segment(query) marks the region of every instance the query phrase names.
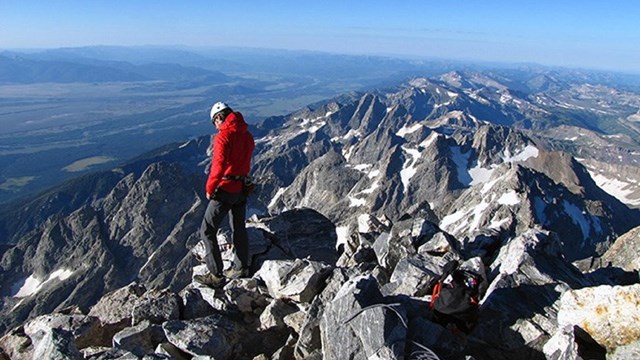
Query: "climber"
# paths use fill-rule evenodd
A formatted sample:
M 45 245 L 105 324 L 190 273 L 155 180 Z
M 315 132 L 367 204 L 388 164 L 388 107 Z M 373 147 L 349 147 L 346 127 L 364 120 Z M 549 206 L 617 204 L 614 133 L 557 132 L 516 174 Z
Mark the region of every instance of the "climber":
M 252 154 L 255 146 L 254 140 L 241 113 L 233 111 L 228 105 L 222 102 L 217 102 L 211 107 L 210 116 L 213 125 L 218 129 L 218 133 L 213 140 L 213 151 L 210 170 L 206 184 L 206 196 L 209 201 L 201 226 L 201 233 L 206 252 L 205 261 L 209 274 L 194 276 L 194 280 L 203 284 L 216 287 L 224 284 L 226 280 L 223 271 L 223 262 L 220 249 L 217 241 L 217 234 L 221 221 L 230 213 L 230 222 L 234 247 L 241 264 L 241 276 L 248 276 L 248 269 L 249 253 L 247 232 L 245 227 L 246 209 L 246 197 L 243 191 L 243 183 L 249 174 Z

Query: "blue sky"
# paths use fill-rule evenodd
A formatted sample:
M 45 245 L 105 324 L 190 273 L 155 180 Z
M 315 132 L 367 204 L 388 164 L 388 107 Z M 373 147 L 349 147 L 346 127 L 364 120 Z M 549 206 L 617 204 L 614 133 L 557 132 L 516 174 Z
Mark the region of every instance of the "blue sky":
M 640 1 L 551 0 L 511 1 L 474 0 L 416 1 L 358 1 L 354 0 L 292 1 L 239 1 L 93 0 L 0 0 L 0 49 L 48 48 L 95 45 L 158 45 L 225 46 L 318 50 L 338 53 L 398 55 L 506 62 L 532 62 L 548 65 L 609 69 L 640 73 Z

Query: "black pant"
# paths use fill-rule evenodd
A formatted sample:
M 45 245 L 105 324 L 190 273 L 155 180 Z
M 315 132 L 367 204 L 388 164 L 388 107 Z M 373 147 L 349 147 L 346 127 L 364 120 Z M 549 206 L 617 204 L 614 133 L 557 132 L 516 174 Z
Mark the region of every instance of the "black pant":
M 245 225 L 246 215 L 246 197 L 241 193 L 231 193 L 218 190 L 215 196 L 208 204 L 201 227 L 201 233 L 206 252 L 205 262 L 210 273 L 220 275 L 223 269 L 223 262 L 217 240 L 217 234 L 220 224 L 226 215 L 230 212 L 230 223 L 233 236 L 233 244 L 237 255 L 243 268 L 248 268 L 248 237 Z

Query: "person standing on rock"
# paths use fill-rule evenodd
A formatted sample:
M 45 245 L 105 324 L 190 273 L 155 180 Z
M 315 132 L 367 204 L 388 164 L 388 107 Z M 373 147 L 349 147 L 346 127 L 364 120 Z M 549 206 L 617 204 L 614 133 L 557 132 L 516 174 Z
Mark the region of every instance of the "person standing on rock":
M 248 272 L 249 251 L 247 231 L 245 226 L 246 216 L 246 197 L 243 191 L 243 185 L 250 172 L 251 159 L 255 145 L 252 134 L 248 130 L 248 126 L 240 112 L 233 111 L 226 103 L 218 102 L 212 106 L 210 113 L 210 119 L 219 132 L 214 138 L 212 146 L 213 150 L 211 166 L 206 185 L 206 196 L 209 201 L 201 227 L 201 233 L 206 252 L 205 261 L 209 274 L 193 276 L 195 281 L 211 286 L 221 286 L 225 281 L 221 252 L 217 240 L 217 233 L 221 222 L 230 212 L 230 221 L 234 246 L 242 268 L 241 276 L 246 276 Z

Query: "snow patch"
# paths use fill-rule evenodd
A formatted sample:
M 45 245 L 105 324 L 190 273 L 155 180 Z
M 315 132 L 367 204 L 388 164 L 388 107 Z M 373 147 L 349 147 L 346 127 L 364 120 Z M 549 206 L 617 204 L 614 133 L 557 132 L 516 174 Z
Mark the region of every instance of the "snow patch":
M 582 232 L 583 240 L 587 238 L 590 232 L 590 226 L 587 219 L 583 213 L 578 207 L 571 203 L 570 204 L 567 200 L 563 200 L 563 206 L 565 211 L 571 218 L 573 223 L 579 226 Z
M 471 186 L 484 183 L 488 183 L 494 171 L 499 165 L 494 164 L 487 168 L 478 165 L 468 170 L 469 175 L 472 179 L 468 185 L 472 185 Z M 508 150 L 506 149 L 502 160 L 506 163 L 520 161 L 524 161 L 532 157 L 537 157 L 539 154 L 539 150 L 534 146 L 528 145 L 516 154 L 512 156 Z M 485 185 L 482 190 L 483 193 L 489 190 L 493 184 L 488 187 Z
M 400 137 L 404 137 L 408 134 L 413 133 L 417 131 L 421 128 L 423 127 L 423 125 L 419 123 L 417 123 L 410 126 L 406 125 L 397 131 L 396 135 Z
M 493 221 L 489 224 L 488 228 L 497 229 L 501 228 L 501 226 L 508 222 L 511 219 L 507 218 L 503 218 L 505 219 L 497 220 L 491 220 Z
M 465 186 L 469 186 L 473 180 L 468 171 L 467 166 L 469 158 L 471 152 L 462 153 L 460 147 L 456 146 L 450 148 L 453 156 L 452 160 L 453 160 L 456 165 L 458 178 L 458 181 Z
M 276 204 L 278 200 L 284 193 L 286 189 L 287 188 L 279 188 L 276 193 L 273 197 L 271 201 L 267 207 L 270 208 L 272 208 Z
M 372 193 L 379 187 L 379 184 L 376 180 L 370 187 L 366 189 L 361 191 L 361 193 L 367 194 L 371 194 Z
M 433 132 L 431 135 L 426 138 L 423 142 L 419 144 L 419 147 L 426 148 L 428 148 L 431 144 L 435 142 L 439 135 L 437 133 Z
M 408 148 L 403 146 L 402 148 L 410 157 L 405 162 L 401 171 L 400 170 L 401 181 L 403 185 L 403 193 L 407 193 L 410 182 L 410 180 L 415 174 L 417 170 L 414 166 L 421 155 L 420 151 L 413 149 Z
M 350 202 L 349 207 L 355 207 L 364 206 L 366 203 L 366 201 L 367 200 L 349 196 L 351 197 L 349 197 Z
M 480 221 L 485 210 L 489 207 L 490 203 L 483 201 L 475 207 L 472 211 L 474 216 L 472 221 L 469 227 L 470 232 L 479 228 Z
M 349 230 L 348 226 L 337 226 L 336 229 L 337 240 L 336 245 L 336 250 L 338 250 L 340 246 L 340 245 L 344 245 L 345 246 L 345 248 L 348 243 L 349 237 Z
M 499 204 L 504 205 L 516 205 L 520 203 L 520 200 L 517 193 L 513 190 L 503 194 L 497 201 Z
M 371 171 L 367 174 L 368 178 L 372 179 L 373 178 L 379 176 L 380 172 L 380 170 L 376 169 Z
M 363 233 L 368 233 L 370 229 L 369 216 L 368 214 L 362 214 L 357 218 L 358 224 L 358 232 Z
M 12 293 L 14 293 L 13 297 L 20 298 L 30 296 L 40 291 L 42 287 L 54 281 L 63 281 L 69 278 L 74 272 L 70 270 L 64 269 L 58 269 L 49 275 L 49 277 L 44 281 L 39 280 L 36 276 L 32 274 L 23 281 L 16 284 L 12 287 Z
M 591 170 L 588 170 L 592 178 L 600 188 L 612 196 L 624 203 L 629 205 L 636 206 L 640 205 L 640 198 L 633 198 L 634 188 L 634 184 L 638 183 L 630 178 L 628 183 L 617 179 L 609 178 L 602 174 L 597 174 Z
M 356 164 L 358 165 L 353 165 L 352 168 L 359 171 L 363 172 L 369 168 L 372 167 L 372 164 Z
M 467 212 L 467 211 L 464 210 L 460 210 L 452 214 L 445 216 L 439 224 L 440 228 L 445 228 L 457 222 L 466 216 Z
M 347 147 L 344 147 L 342 150 L 342 154 L 344 158 L 348 161 L 352 155 L 354 150 L 355 150 L 355 146 L 351 146 Z
M 505 162 L 511 162 L 524 161 L 532 157 L 536 158 L 539 154 L 539 150 L 535 146 L 531 145 L 527 145 L 523 150 L 513 156 L 510 156 L 509 150 L 505 150 L 505 157 L 503 158 Z
M 488 183 L 496 167 L 489 169 L 478 166 L 469 169 L 469 174 L 472 179 L 469 185 L 474 185 L 484 183 Z M 489 190 L 492 185 L 486 190 L 486 184 L 482 190 L 483 193 Z
M 322 122 L 315 124 L 314 124 L 306 130 L 310 133 L 314 133 L 316 132 L 325 125 L 326 125 L 326 121 L 322 121 Z

